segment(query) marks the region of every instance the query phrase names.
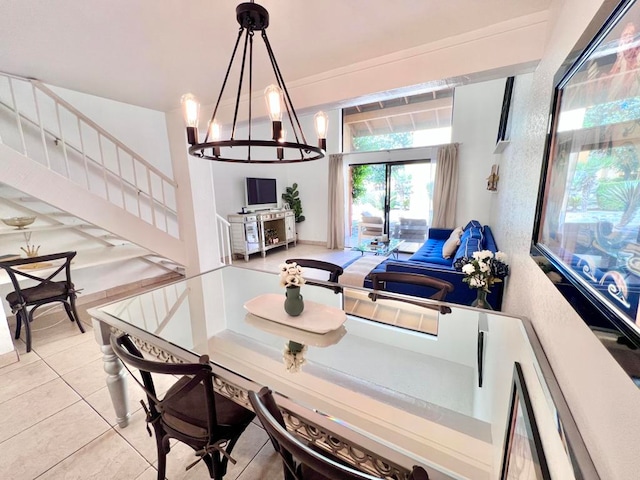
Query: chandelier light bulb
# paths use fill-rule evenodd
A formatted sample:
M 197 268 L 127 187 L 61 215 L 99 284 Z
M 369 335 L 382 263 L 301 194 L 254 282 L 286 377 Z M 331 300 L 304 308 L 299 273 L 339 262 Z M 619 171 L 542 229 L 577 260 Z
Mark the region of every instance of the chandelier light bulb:
M 322 111 L 320 111 L 314 116 L 314 120 L 316 131 L 318 138 L 319 147 L 326 151 L 326 140 L 328 128 L 328 118 L 327 114 Z
M 209 127 L 208 136 L 209 141 L 216 141 L 220 140 L 221 132 L 221 128 L 219 124 L 217 122 L 213 121 L 214 122 L 211 122 Z
M 282 118 L 283 92 L 277 85 L 271 84 L 265 90 L 265 100 L 266 98 L 268 112 L 272 122 L 281 122 Z
M 186 93 L 181 98 L 181 102 L 183 109 L 184 119 L 187 127 L 197 128 L 199 115 L 200 105 L 195 96 L 190 93 Z

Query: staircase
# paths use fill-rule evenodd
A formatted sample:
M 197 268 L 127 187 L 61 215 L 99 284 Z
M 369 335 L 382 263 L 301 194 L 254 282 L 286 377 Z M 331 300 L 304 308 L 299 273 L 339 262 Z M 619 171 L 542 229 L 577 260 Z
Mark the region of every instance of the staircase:
M 186 248 L 179 236 L 175 181 L 39 82 L 0 73 L 0 183 L 0 218 L 15 216 L 36 216 L 36 222 L 24 231 L 17 231 L 0 223 L 0 254 L 19 254 L 26 244 L 41 245 L 40 254 L 64 250 L 78 250 L 77 268 L 135 260 L 151 266 L 151 270 L 127 265 L 128 270 L 138 272 L 145 270 L 142 275 L 159 275 L 166 271 L 182 272 L 186 261 Z

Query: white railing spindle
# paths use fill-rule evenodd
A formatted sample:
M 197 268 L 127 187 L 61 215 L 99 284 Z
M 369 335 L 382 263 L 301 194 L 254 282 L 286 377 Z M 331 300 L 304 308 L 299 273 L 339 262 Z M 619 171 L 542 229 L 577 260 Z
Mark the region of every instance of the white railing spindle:
M 61 144 L 65 164 L 60 173 L 72 181 L 71 176 L 75 165 L 83 163 L 85 188 L 91 192 L 95 187 L 97 194 L 98 186 L 94 181 L 101 177 L 104 184 L 106 199 L 128 211 L 127 206 L 127 191 L 131 190 L 136 196 L 137 211 L 128 212 L 170 234 L 170 218 L 177 220 L 177 213 L 167 201 L 167 190 L 172 189 L 172 198 L 176 197 L 177 183 L 78 110 L 40 82 L 0 72 L 0 76 L 7 77 L 12 105 L 2 104 L 15 114 L 17 130 L 22 144 L 22 154 L 28 157 L 31 138 L 28 134 L 38 131 L 44 149 L 46 168 L 52 168 L 47 141 Z M 22 82 L 30 87 L 35 107 L 35 118 L 31 118 L 26 112 L 21 112 L 18 106 L 21 90 L 16 90 L 17 82 Z M 57 127 L 46 128 L 42 117 L 41 104 L 46 97 L 54 102 Z M 123 152 L 131 158 L 133 170 L 133 179 L 123 177 L 122 156 Z M 73 140 L 73 135 L 65 135 L 65 123 L 74 118 L 78 129 L 78 139 Z M 97 136 L 99 152 L 92 153 L 87 150 L 87 132 Z M 116 150 L 116 166 L 105 158 L 107 146 L 104 141 L 112 142 Z M 112 195 L 109 188 L 109 182 L 117 177 L 120 189 L 120 195 Z M 151 214 L 149 219 L 141 202 L 141 196 L 146 197 Z M 160 182 L 160 190 L 153 188 L 152 179 L 157 177 Z M 164 225 L 159 225 L 159 215 L 164 215 Z M 60 112 L 62 106 L 66 112 Z M 179 236 L 176 231 L 172 236 Z M 41 94 L 46 96 L 38 99 Z M 145 180 L 148 186 L 144 187 Z
M 13 105 L 12 106 L 15 112 L 15 115 L 21 141 L 22 147 L 22 153 L 26 156 L 28 156 L 26 141 L 24 133 L 22 126 L 20 112 L 15 95 L 13 84 L 13 79 L 10 77 L 8 77 L 8 81 Z
M 40 127 L 40 131 L 43 149 L 47 168 L 51 170 L 51 165 L 48 150 L 46 143 L 46 139 L 44 125 L 41 117 L 38 99 L 37 98 L 37 91 L 35 86 L 32 82 L 32 90 L 37 121 L 38 126 Z

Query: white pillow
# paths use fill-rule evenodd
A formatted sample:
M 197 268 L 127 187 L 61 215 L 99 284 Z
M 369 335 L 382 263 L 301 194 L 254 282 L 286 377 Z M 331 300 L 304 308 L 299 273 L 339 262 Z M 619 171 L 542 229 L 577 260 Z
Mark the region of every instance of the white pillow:
M 447 259 L 454 255 L 457 249 L 460 244 L 460 238 L 463 232 L 462 227 L 458 227 L 452 231 L 451 235 L 443 245 L 442 254 L 443 258 Z

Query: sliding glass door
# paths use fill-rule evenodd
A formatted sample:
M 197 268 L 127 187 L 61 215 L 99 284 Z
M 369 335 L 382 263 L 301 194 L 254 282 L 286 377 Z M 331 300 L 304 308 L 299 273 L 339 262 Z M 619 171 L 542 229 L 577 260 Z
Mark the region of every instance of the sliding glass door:
M 349 246 L 355 246 L 376 236 L 381 232 L 390 238 L 403 241 L 399 251 L 414 252 L 424 242 L 432 214 L 432 197 L 435 166 L 428 161 L 413 161 L 409 162 L 380 163 L 356 165 L 350 166 L 351 182 L 351 193 L 348 213 L 351 220 L 351 230 L 347 236 L 345 244 Z M 379 229 L 374 228 L 379 221 L 381 225 Z

